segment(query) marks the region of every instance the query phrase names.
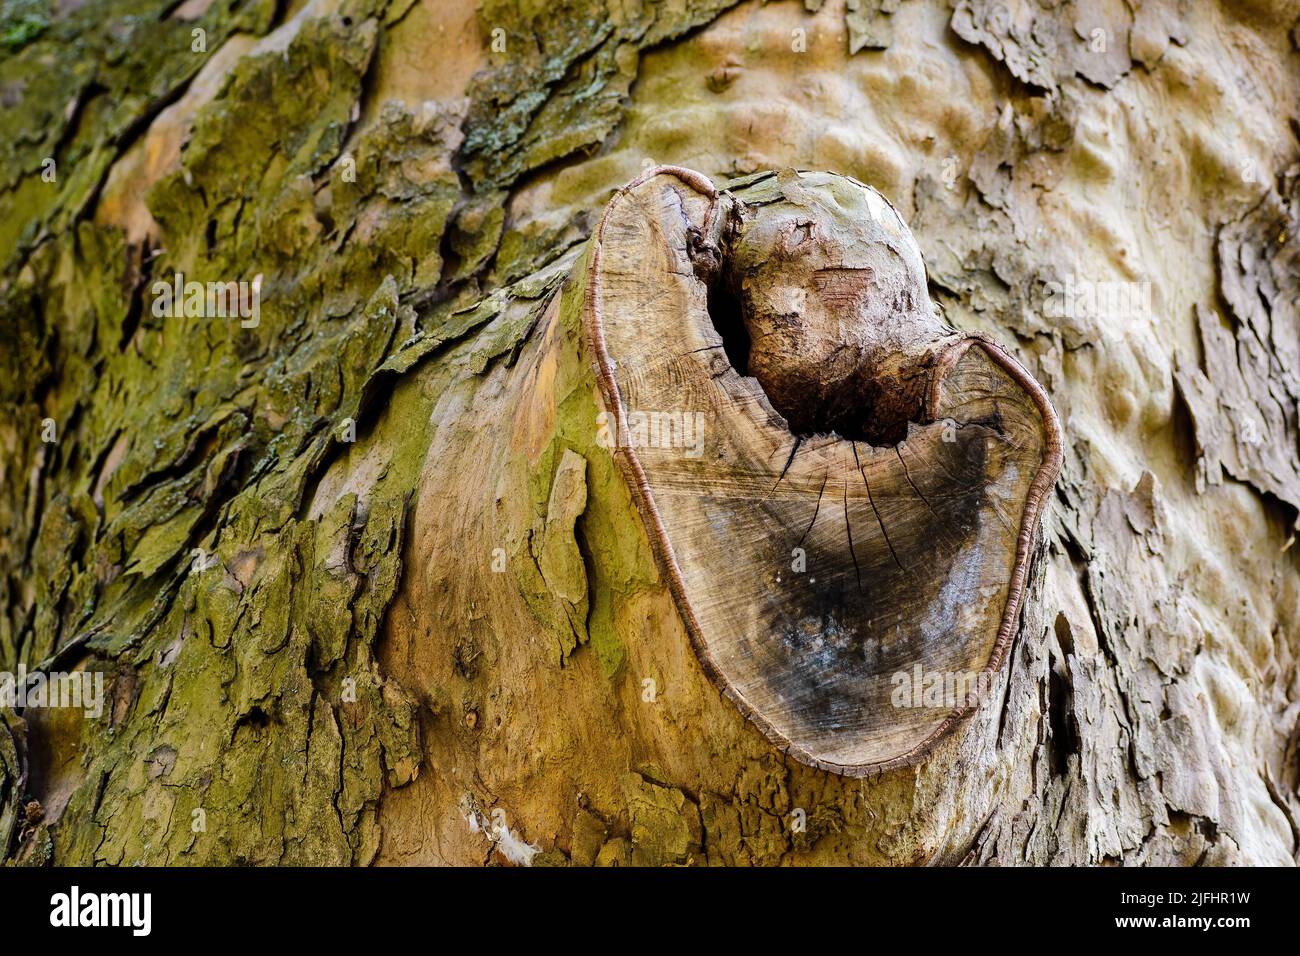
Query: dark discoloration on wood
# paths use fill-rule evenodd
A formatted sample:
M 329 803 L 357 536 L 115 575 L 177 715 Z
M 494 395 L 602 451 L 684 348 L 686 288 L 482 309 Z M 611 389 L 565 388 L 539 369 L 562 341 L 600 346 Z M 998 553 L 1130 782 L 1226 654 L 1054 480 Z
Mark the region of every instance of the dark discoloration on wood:
M 943 605 L 940 593 L 946 581 L 939 569 L 951 568 L 974 538 L 984 500 L 985 444 L 996 437 L 981 427 L 961 429 L 958 440 L 936 449 L 943 459 L 936 467 L 919 468 L 921 487 L 879 488 L 864 502 L 856 498 L 848 510 L 845 537 L 856 527 L 855 566 L 844 567 L 837 552 L 836 534 L 811 533 L 805 537 L 786 529 L 775 533 L 769 553 L 759 558 L 759 566 L 778 567 L 789 564 L 789 555 L 803 537 L 809 568 L 833 568 L 813 583 L 796 579 L 793 587 L 767 591 L 764 613 L 772 629 L 752 635 L 752 645 L 762 657 L 761 673 L 769 677 L 771 694 L 793 715 L 797 736 L 830 751 L 845 736 L 870 731 L 881 699 L 891 696 L 890 675 L 909 671 L 924 654 L 927 634 L 956 630 L 958 607 Z M 923 608 L 937 608 L 926 629 L 917 628 L 910 615 Z M 913 502 L 894 502 L 893 496 L 910 492 Z

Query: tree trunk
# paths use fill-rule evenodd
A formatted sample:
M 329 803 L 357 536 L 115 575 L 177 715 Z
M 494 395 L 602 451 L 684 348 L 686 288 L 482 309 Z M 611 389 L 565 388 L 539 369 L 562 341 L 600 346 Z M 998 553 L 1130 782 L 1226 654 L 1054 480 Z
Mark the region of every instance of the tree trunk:
M 1300 845 L 1300 569 L 1294 545 L 1300 484 L 1300 4 L 870 2 L 615 4 L 352 0 L 227 5 L 108 2 L 71 9 L 10 5 L 0 31 L 0 326 L 5 414 L 0 423 L 0 671 L 42 675 L 0 705 L 0 857 L 24 864 L 1096 864 L 1293 863 Z

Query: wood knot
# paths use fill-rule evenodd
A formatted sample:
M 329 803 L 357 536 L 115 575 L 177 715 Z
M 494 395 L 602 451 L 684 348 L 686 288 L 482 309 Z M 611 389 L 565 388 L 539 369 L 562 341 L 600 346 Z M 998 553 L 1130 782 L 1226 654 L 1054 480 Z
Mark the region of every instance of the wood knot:
M 929 298 L 919 248 L 893 208 L 875 191 L 843 179 L 819 190 L 800 178 L 782 185 L 781 203 L 731 201 L 721 234 L 724 245 L 708 303 L 715 327 L 732 353 L 744 356 L 741 374 L 753 376 L 794 435 L 834 434 L 878 446 L 897 444 L 906 437 L 908 423 L 925 421 L 925 390 L 937 345 L 957 335 L 939 322 Z
M 911 233 L 890 204 L 868 186 L 834 174 L 787 171 L 749 176 L 721 194 L 697 172 L 664 166 L 614 197 L 597 230 L 586 283 L 585 321 L 602 397 L 621 436 L 632 413 L 693 422 L 690 445 L 670 440 L 621 444 L 615 452 L 701 665 L 728 698 L 780 749 L 813 766 L 855 777 L 917 762 L 987 697 L 1014 638 L 1041 509 L 1061 465 L 1060 425 L 1044 391 L 1015 359 L 990 341 L 945 327 L 928 297 L 924 263 Z

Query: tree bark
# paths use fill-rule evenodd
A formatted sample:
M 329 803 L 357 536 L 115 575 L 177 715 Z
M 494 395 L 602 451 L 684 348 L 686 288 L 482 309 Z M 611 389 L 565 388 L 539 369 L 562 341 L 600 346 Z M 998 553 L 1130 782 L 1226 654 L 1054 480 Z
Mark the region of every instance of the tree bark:
M 1300 845 L 1300 570 L 1293 541 L 1300 498 L 1300 8 L 1292 1 L 1251 5 L 703 2 L 637 6 L 578 0 L 522 12 L 514 3 L 351 0 L 180 7 L 139 0 L 6 20 L 0 66 L 0 369 L 0 671 L 103 675 L 103 708 L 0 706 L 0 856 L 20 864 L 1154 864 L 1295 863 Z M 257 314 L 160 311 L 159 290 L 181 279 L 259 289 Z M 984 674 L 986 692 L 956 704 L 924 676 Z

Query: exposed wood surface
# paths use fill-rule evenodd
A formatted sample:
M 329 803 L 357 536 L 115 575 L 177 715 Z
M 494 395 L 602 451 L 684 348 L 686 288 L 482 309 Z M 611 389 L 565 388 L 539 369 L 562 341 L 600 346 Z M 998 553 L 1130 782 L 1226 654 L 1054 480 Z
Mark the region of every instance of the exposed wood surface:
M 588 321 L 605 397 L 619 429 L 618 456 L 638 496 L 659 559 L 706 668 L 736 705 L 780 747 L 807 764 L 854 776 L 914 762 L 979 701 L 965 699 L 920 707 L 892 703 L 898 674 L 976 675 L 1000 667 L 1014 628 L 1042 497 L 1060 469 L 1059 425 L 1039 386 L 1006 353 L 943 328 L 933 314 L 914 242 L 892 208 L 873 190 L 840 177 L 785 173 L 720 197 L 696 175 L 664 168 L 619 191 L 598 228 L 590 267 Z M 728 216 L 739 219 L 748 244 L 782 246 L 748 251 L 751 259 L 776 264 L 751 284 L 746 322 L 758 332 L 771 313 L 749 317 L 753 299 L 778 287 L 792 308 L 783 334 L 754 338 L 768 380 L 783 379 L 786 402 L 813 401 L 817 364 L 805 359 L 828 339 L 865 343 L 860 361 L 871 368 L 878 406 L 889 405 L 909 378 L 930 384 L 902 442 L 878 447 L 831 432 L 796 436 L 758 381 L 733 369 L 708 308 L 709 268 L 727 269 L 732 250 L 701 257 L 700 244 L 718 243 Z M 839 386 L 853 388 L 850 369 Z

